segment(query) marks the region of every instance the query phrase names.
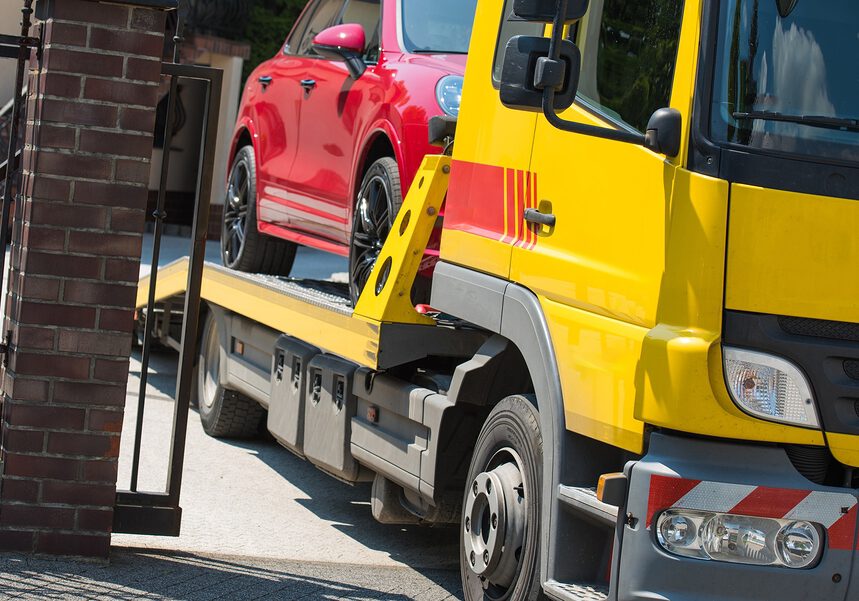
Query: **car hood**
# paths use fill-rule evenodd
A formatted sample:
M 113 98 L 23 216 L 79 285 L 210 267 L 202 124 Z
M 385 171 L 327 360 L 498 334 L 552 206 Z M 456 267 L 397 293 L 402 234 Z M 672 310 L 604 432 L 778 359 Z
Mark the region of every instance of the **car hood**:
M 467 55 L 459 54 L 403 54 L 401 61 L 416 65 L 420 65 L 450 74 L 464 75 L 467 58 Z

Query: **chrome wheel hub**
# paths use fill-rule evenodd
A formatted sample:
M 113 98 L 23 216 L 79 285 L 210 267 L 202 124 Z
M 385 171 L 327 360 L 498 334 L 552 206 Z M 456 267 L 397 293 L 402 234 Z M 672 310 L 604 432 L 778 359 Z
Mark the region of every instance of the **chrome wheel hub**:
M 512 450 L 508 449 L 503 452 L 507 460 L 488 471 L 482 472 L 472 481 L 465 501 L 463 543 L 467 564 L 488 588 L 490 584 L 500 587 L 509 587 L 515 579 L 525 537 L 526 509 L 523 481 L 518 458 Z

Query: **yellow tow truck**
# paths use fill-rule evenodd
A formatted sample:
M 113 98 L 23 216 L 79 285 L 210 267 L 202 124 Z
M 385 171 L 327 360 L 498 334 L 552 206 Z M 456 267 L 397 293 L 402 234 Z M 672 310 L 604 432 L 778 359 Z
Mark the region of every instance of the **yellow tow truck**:
M 478 6 L 458 123 L 434 122 L 436 137 L 453 143 L 452 154 L 426 158 L 356 307 L 338 285 L 236 273 L 207 264 L 201 281 L 205 312 L 199 345 L 197 397 L 205 430 L 218 437 L 253 434 L 262 418 L 281 444 L 343 481 L 373 480 L 372 515 L 386 523 L 457 524 L 463 584 L 466 600 L 602 599 L 647 601 L 859 600 L 859 209 L 859 74 L 859 5 L 849 0 L 480 0 Z M 443 208 L 443 235 L 429 306 L 414 307 L 411 290 L 428 240 Z M 187 260 L 161 270 L 155 298 L 167 303 L 185 290 Z

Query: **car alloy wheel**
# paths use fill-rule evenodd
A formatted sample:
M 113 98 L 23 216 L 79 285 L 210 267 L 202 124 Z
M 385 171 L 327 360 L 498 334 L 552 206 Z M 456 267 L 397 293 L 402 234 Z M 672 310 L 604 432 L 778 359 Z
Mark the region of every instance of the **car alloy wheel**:
M 238 160 L 235 164 L 231 173 L 224 208 L 224 218 L 222 250 L 225 264 L 229 267 L 233 267 L 241 259 L 247 235 L 247 228 L 249 209 L 250 174 L 246 160 Z
M 390 158 L 382 158 L 374 163 L 367 171 L 357 197 L 352 227 L 349 270 L 350 278 L 350 292 L 353 304 L 357 303 L 361 293 L 369 280 L 402 203 L 398 169 L 396 161 Z

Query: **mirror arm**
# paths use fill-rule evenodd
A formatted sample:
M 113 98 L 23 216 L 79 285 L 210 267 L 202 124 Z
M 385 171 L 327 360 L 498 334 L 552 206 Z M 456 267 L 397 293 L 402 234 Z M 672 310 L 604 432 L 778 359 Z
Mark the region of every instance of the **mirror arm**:
M 551 125 L 563 131 L 587 135 L 640 145 L 645 145 L 645 135 L 597 126 L 588 125 L 562 119 L 554 110 L 554 101 L 556 90 L 550 86 L 543 88 L 543 100 L 542 107 L 544 115 Z M 555 62 L 560 60 L 561 47 L 565 23 L 564 18 L 566 14 L 569 0 L 558 0 L 557 11 L 553 23 L 553 29 L 550 43 L 548 59 Z
M 367 68 L 367 64 L 362 57 L 355 54 L 345 57 L 345 62 L 352 78 L 357 80 L 363 75 Z

